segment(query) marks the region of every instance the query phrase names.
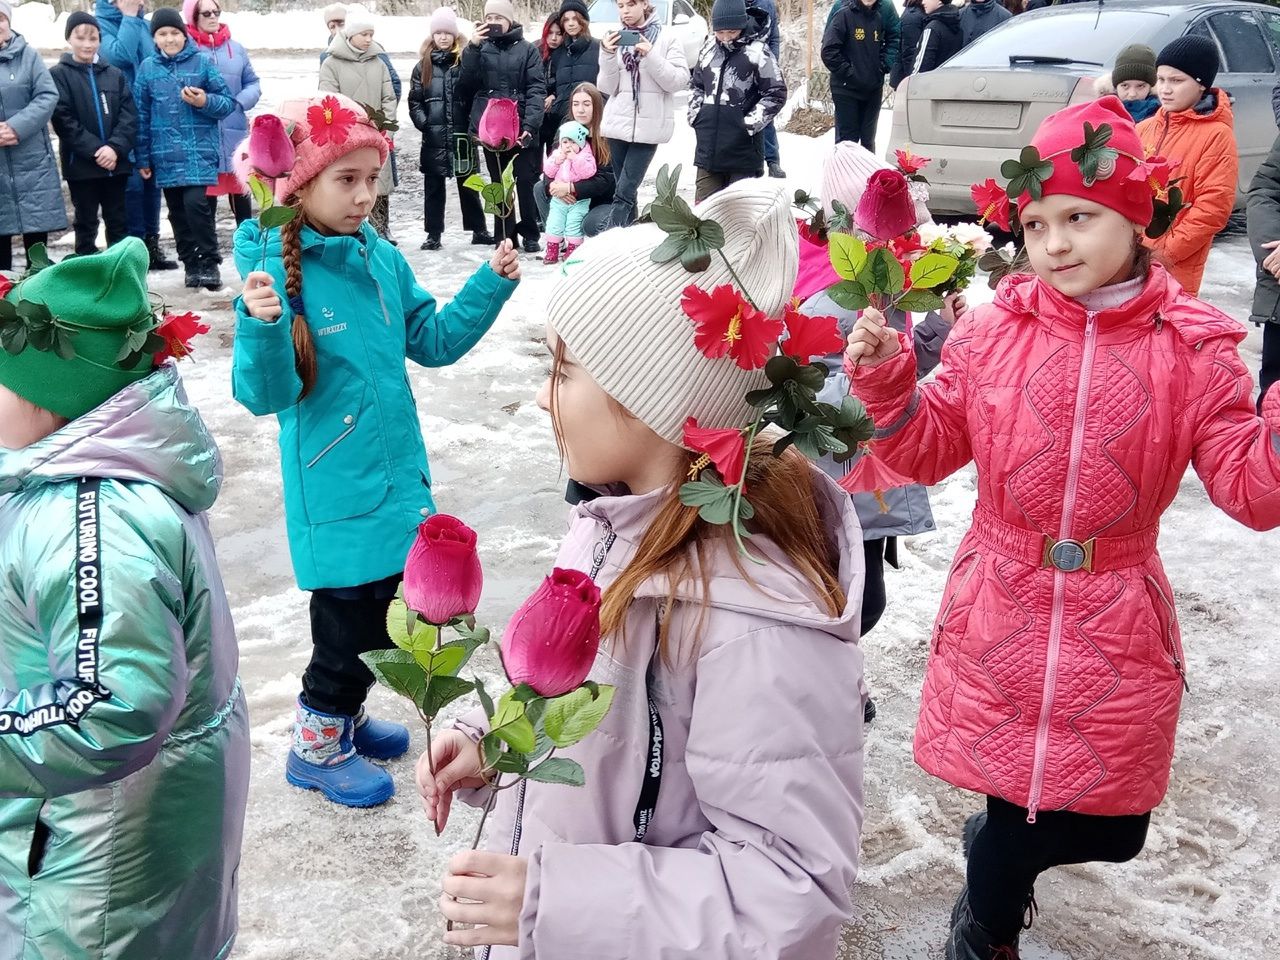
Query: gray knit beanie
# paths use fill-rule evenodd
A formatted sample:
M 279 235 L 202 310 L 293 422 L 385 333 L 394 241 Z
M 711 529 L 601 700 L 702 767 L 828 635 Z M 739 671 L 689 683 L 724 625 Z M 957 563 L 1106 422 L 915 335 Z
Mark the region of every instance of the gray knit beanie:
M 688 273 L 678 260 L 659 265 L 649 255 L 667 236 L 657 225 L 645 224 L 608 231 L 585 242 L 568 263 L 548 302 L 548 321 L 574 357 L 611 397 L 666 440 L 682 446 L 684 421 L 693 415 L 704 428 L 741 428 L 753 412 L 744 398 L 747 392 L 769 385 L 762 369 L 744 370 L 729 358 L 707 359 L 694 344 L 695 326 L 681 307 L 682 292 L 691 283 L 707 291 L 736 281 L 717 252 L 703 273 Z M 755 304 L 770 317 L 779 317 L 795 286 L 798 264 L 798 234 L 788 197 L 774 181 L 753 178 L 730 185 L 695 208 L 697 215 L 721 223 L 727 240 L 722 251 Z

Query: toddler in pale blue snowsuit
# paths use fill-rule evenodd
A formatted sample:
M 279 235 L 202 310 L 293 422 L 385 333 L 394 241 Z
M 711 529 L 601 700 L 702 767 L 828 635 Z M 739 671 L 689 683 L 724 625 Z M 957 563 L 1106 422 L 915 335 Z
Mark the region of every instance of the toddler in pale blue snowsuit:
M 582 123 L 569 121 L 561 126 L 558 133 L 559 146 L 544 161 L 544 173 L 551 182 L 574 184 L 597 175 L 597 165 L 593 150 L 586 145 L 590 133 Z M 566 259 L 583 241 L 583 222 L 590 205 L 589 199 L 562 198 L 552 195 L 546 224 L 547 238 L 545 262 L 551 264 L 559 262 L 562 244 L 566 244 L 563 252 Z

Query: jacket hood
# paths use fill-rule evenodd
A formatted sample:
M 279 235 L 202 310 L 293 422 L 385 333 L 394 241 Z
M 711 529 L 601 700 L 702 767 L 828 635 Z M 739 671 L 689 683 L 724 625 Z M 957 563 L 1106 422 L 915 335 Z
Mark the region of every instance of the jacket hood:
M 948 27 L 956 32 L 961 32 L 960 12 L 953 4 L 945 4 L 931 14 L 927 14 L 924 19 L 926 23 L 939 23 Z
M 762 565 L 738 556 L 732 538 L 720 540 L 703 554 L 709 571 L 708 605 L 714 608 L 762 617 L 779 623 L 820 629 L 846 642 L 856 642 L 860 634 L 861 591 L 850 588 L 861 580 L 864 553 L 861 529 L 852 500 L 832 479 L 810 464 L 821 517 L 834 555 L 839 557 L 839 581 L 849 595 L 842 613 L 832 616 L 803 575 L 774 543 L 758 535 L 747 541 L 748 549 L 767 562 Z M 602 496 L 576 505 L 572 518 L 586 518 L 608 524 L 617 540 L 633 552 L 667 492 L 665 488 L 640 496 Z M 649 579 L 636 590 L 636 598 L 666 598 L 670 584 L 665 576 Z M 699 604 L 703 599 L 699 583 L 686 584 L 676 593 L 680 600 Z
M 86 64 L 76 60 L 74 54 L 68 51 L 63 53 L 59 60 L 59 64 L 78 69 L 86 72 L 91 68 L 96 72 L 101 72 L 107 69 L 108 65 L 99 55 L 95 55 L 94 61 L 90 64 Z
M 157 47 L 154 53 L 154 57 L 162 63 L 171 62 L 183 62 L 197 55 L 199 49 L 189 35 L 185 39 L 185 43 L 182 49 L 175 54 L 171 56 L 163 52 Z
M 0 60 L 8 60 L 14 58 L 24 50 L 27 45 L 25 38 L 19 33 L 13 32 L 10 40 L 0 51 Z
M 1126 327 L 1136 328 L 1159 321 L 1169 323 L 1187 344 L 1197 346 L 1207 340 L 1219 337 L 1228 337 L 1239 343 L 1247 335 L 1244 327 L 1233 318 L 1187 293 L 1161 264 L 1153 263 L 1146 283 L 1139 294 L 1121 306 L 1096 313 L 1099 330 L 1115 330 Z M 1082 326 L 1086 318 L 1086 308 L 1077 301 L 1064 295 L 1033 274 L 1018 274 L 1005 277 L 998 286 L 994 302 L 1004 309 L 1048 323 L 1062 323 Z
M 120 24 L 123 18 L 122 12 L 109 0 L 96 0 L 94 12 L 94 15 L 100 22 L 105 21 L 116 25 Z
M 351 62 L 364 62 L 376 58 L 385 52 L 384 47 L 376 40 L 371 42 L 369 48 L 365 51 L 359 51 L 352 47 L 348 40 L 339 33 L 331 41 L 329 47 L 329 53 L 339 59 Z
M 85 477 L 141 482 L 153 484 L 190 513 L 207 511 L 217 498 L 222 482 L 222 462 L 219 450 L 198 412 L 188 401 L 175 364 L 170 361 L 154 373 L 124 389 L 97 408 L 40 441 L 20 450 L 0 450 L 0 496 Z

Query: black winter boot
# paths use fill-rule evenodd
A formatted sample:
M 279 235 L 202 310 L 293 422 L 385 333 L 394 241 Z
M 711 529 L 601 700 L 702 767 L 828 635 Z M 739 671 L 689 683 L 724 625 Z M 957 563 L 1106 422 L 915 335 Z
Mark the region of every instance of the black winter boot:
M 486 230 L 478 230 L 472 232 L 471 245 L 494 246 L 496 241 L 493 235 Z
M 179 266 L 178 262 L 166 258 L 160 245 L 160 238 L 156 235 L 149 235 L 144 240 L 149 256 L 149 271 L 160 271 L 175 270 Z
M 1017 937 L 1010 943 L 1002 942 L 985 927 L 974 919 L 967 899 L 967 887 L 961 893 L 952 911 L 952 928 L 946 945 L 945 960 L 1020 960 Z
M 220 272 L 219 262 L 215 259 L 204 260 L 200 270 L 200 285 L 210 291 L 218 291 L 224 288 Z
M 203 280 L 202 264 L 198 261 L 192 261 L 184 264 L 185 272 L 185 287 L 191 289 L 198 289 L 202 286 Z

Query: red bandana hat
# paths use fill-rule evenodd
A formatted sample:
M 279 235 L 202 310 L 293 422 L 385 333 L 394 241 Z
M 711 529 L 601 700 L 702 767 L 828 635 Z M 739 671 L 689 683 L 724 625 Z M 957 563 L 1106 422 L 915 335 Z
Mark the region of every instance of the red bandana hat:
M 1144 149 L 1133 121 L 1120 100 L 1114 96 L 1106 97 L 1060 110 L 1044 120 L 1032 141 L 1043 160 L 1054 165 L 1053 175 L 1043 183 L 1043 195 L 1061 194 L 1087 199 L 1117 211 L 1135 224 L 1146 226 L 1153 218 L 1153 194 L 1144 174 L 1134 174 L 1144 163 Z M 1096 181 L 1087 186 L 1081 170 L 1070 154 L 1084 142 L 1086 121 L 1095 129 L 1105 124 L 1111 127 L 1112 135 L 1107 146 L 1119 152 L 1112 169 L 1100 169 Z M 1024 193 L 1018 200 L 1023 206 L 1030 197 Z

